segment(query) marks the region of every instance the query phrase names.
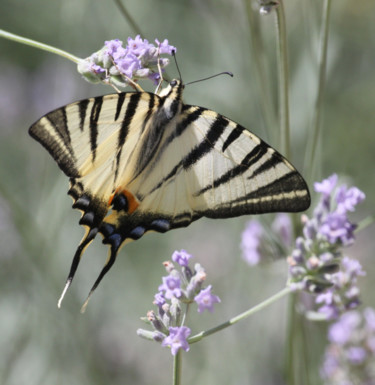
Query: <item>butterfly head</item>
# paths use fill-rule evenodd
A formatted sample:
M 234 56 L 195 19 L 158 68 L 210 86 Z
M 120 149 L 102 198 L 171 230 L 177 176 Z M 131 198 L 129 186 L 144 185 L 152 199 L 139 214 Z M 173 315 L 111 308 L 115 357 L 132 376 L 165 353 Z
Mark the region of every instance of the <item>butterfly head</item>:
M 182 82 L 183 81 L 176 79 L 172 79 L 174 80 L 171 80 L 167 87 L 164 88 L 159 94 L 160 97 L 170 97 L 175 98 L 182 95 L 182 92 L 185 86 Z

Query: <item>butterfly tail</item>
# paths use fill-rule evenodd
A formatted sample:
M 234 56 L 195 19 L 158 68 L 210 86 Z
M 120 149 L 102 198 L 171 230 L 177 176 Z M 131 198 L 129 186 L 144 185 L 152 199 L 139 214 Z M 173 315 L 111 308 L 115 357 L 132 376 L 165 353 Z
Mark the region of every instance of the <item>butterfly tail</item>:
M 99 275 L 91 289 L 87 298 L 81 308 L 81 313 L 84 313 L 91 297 L 93 293 L 100 283 L 103 278 L 111 268 L 116 260 L 117 254 L 123 242 L 122 237 L 118 234 L 116 234 L 116 237 L 112 237 L 109 241 L 104 239 L 103 243 L 110 243 L 111 247 L 109 253 L 109 255 Z
M 60 308 L 64 297 L 71 284 L 77 269 L 82 256 L 85 250 L 95 237 L 98 231 L 97 227 L 92 229 L 89 229 L 85 235 L 82 239 L 79 245 L 73 258 L 69 274 L 65 285 L 61 295 L 58 301 L 58 308 Z

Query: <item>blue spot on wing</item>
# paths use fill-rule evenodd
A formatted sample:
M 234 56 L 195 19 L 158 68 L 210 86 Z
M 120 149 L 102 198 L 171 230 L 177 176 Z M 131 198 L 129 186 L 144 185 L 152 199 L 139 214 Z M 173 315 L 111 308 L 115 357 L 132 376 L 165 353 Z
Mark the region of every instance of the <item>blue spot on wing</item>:
M 136 240 L 143 236 L 146 230 L 145 229 L 143 226 L 138 226 L 132 230 L 128 236 L 134 240 Z
M 171 226 L 169 221 L 166 219 L 156 219 L 151 222 L 150 229 L 160 232 L 162 232 L 162 233 L 167 231 L 170 230 Z

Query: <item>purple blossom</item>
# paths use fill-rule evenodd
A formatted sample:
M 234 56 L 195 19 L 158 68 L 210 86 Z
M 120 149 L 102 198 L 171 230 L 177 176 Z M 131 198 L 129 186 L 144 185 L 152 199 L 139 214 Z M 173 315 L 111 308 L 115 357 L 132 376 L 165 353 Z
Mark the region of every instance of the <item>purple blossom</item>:
M 151 72 L 147 77 L 156 85 L 158 84 L 160 80 L 160 76 L 159 73 L 155 72 Z M 162 70 L 163 72 L 163 69 Z
M 286 247 L 290 246 L 292 242 L 292 223 L 289 215 L 285 213 L 280 213 L 278 214 L 277 214 L 272 224 L 272 230 L 277 234 L 278 234 L 281 240 Z
M 134 81 L 140 78 L 147 78 L 157 83 L 160 78 L 159 72 L 163 70 L 169 63 L 169 59 L 159 56 L 162 54 L 170 54 L 177 49 L 173 46 L 169 45 L 167 38 L 161 44 L 156 38 L 157 47 L 138 35 L 134 39 L 129 37 L 125 48 L 123 42 L 117 39 L 106 41 L 102 49 L 94 53 L 86 59 L 81 61 L 78 66 L 78 71 L 84 76 L 86 80 L 94 82 L 104 81 L 117 86 L 125 86 L 129 83 L 133 84 L 129 79 Z
M 329 344 L 326 349 L 321 370 L 321 377 L 325 380 L 325 384 L 333 385 L 350 384 L 365 384 L 369 385 L 374 383 L 375 345 L 375 330 L 368 327 L 366 314 L 375 313 L 373 309 L 367 308 L 362 313 L 357 311 L 351 311 L 344 314 L 335 323 L 330 326 L 328 333 Z
M 138 56 L 140 56 L 146 52 L 148 50 L 153 47 L 155 47 L 151 44 L 149 44 L 148 40 L 144 39 L 144 40 L 139 36 L 141 35 L 137 35 L 134 40 L 130 37 L 128 37 L 127 42 L 127 46 L 132 53 Z
M 92 65 L 91 63 L 91 68 L 92 72 L 97 73 L 95 74 L 104 73 L 106 70 L 99 65 L 94 63 Z
M 155 39 L 155 41 L 159 48 L 161 54 L 167 54 L 172 55 L 173 52 L 176 52 L 176 48 L 173 46 L 169 45 L 169 43 L 167 39 L 164 39 L 164 40 L 161 44 L 158 39 Z
M 367 328 L 373 332 L 375 332 L 375 313 L 374 309 L 370 308 L 366 308 L 363 313 L 365 318 Z
M 359 276 L 365 276 L 366 272 L 363 270 L 362 266 L 358 260 L 352 259 L 348 257 L 344 257 L 342 260 L 341 265 L 342 263 L 343 270 L 348 277 L 347 281 L 353 281 L 353 279 L 356 283 L 356 278 Z
M 173 297 L 177 297 L 177 298 L 181 297 L 182 293 L 181 288 L 181 282 L 179 277 L 168 275 L 169 276 L 162 277 L 163 284 L 158 287 L 159 291 L 165 291 L 164 296 L 166 299 L 170 299 Z
M 105 41 L 105 47 L 107 48 L 106 53 L 108 55 L 112 57 L 116 61 L 117 59 L 125 57 L 127 53 L 127 50 L 122 46 L 123 42 L 118 39 L 113 39 L 115 40 Z
M 211 312 L 213 312 L 213 306 L 215 303 L 219 303 L 221 302 L 219 297 L 215 295 L 212 294 L 211 291 L 212 286 L 210 285 L 205 289 L 201 290 L 199 294 L 194 297 L 194 301 L 198 304 L 198 312 L 201 313 L 206 309 Z
M 137 334 L 145 339 L 160 342 L 162 342 L 162 346 L 170 346 L 172 354 L 176 355 L 179 349 L 189 350 L 187 339 L 191 332 L 189 328 L 181 325 L 185 320 L 188 307 L 187 304 L 192 304 L 194 300 L 198 306 L 198 312 L 201 313 L 206 309 L 212 312 L 214 304 L 220 302 L 220 298 L 211 293 L 212 285 L 202 290 L 202 285 L 206 278 L 206 273 L 203 267 L 197 262 L 192 270 L 188 265 L 189 260 L 192 256 L 184 250 L 173 252 L 172 258 L 176 265 L 170 261 L 163 262 L 164 266 L 169 275 L 161 278 L 163 282 L 159 287 L 159 292 L 155 294 L 153 303 L 158 307 L 158 311 L 151 310 L 147 312 L 147 316 L 141 319 L 154 329 L 153 331 L 141 329 L 138 329 Z
M 248 222 L 246 227 L 242 234 L 241 248 L 243 257 L 249 265 L 254 265 L 258 264 L 261 258 L 260 251 L 259 253 L 259 248 L 262 236 L 264 231 L 262 225 L 256 220 L 252 220 Z
M 356 187 L 337 186 L 337 175 L 335 174 L 319 183 L 315 183 L 315 190 L 321 194 L 320 200 L 315 208 L 313 218 L 303 217 L 303 237 L 298 237 L 293 252 L 287 260 L 289 265 L 290 282 L 294 288 L 298 288 L 319 294 L 316 299 L 316 303 L 320 305 L 319 312 L 325 315 L 327 319 L 337 318 L 343 312 L 359 305 L 359 290 L 356 285 L 357 277 L 365 274 L 359 262 L 343 256 L 341 248 L 354 243 L 354 232 L 356 225 L 351 222 L 347 215 L 349 211 L 353 211 L 355 206 L 364 199 L 364 194 Z
M 322 293 L 317 296 L 315 302 L 320 305 L 318 312 L 325 315 L 327 319 L 336 319 L 342 312 L 353 309 L 359 305 L 359 290 L 356 285 L 358 276 L 363 276 L 365 274 L 360 263 L 356 260 L 344 257 L 341 262 L 341 270 L 335 273 L 331 274 L 330 279 L 332 286 Z
M 179 251 L 175 251 L 172 255 L 172 260 L 177 263 L 181 266 L 187 267 L 188 266 L 188 262 L 192 255 L 191 255 L 184 250 L 183 249 Z
M 347 186 L 343 185 L 338 188 L 336 193 L 337 211 L 340 212 L 345 213 L 348 211 L 354 211 L 356 205 L 362 202 L 365 198 L 365 194 L 360 190 L 356 187 L 352 187 L 348 189 Z
M 314 185 L 314 190 L 319 193 L 320 193 L 325 197 L 330 197 L 331 194 L 336 186 L 338 178 L 336 174 L 334 174 L 329 177 L 321 182 L 315 182 Z
M 128 54 L 125 58 L 120 58 L 116 60 L 116 66 L 120 73 L 128 77 L 128 78 L 132 78 L 133 77 L 133 73 L 140 68 L 140 64 L 139 60 L 136 56 L 132 54 Z
M 153 303 L 160 308 L 166 303 L 166 301 L 162 291 L 159 292 L 155 294 Z
M 172 349 L 171 350 L 172 355 L 176 355 L 179 349 L 181 348 L 186 351 L 189 351 L 190 348 L 186 338 L 191 334 L 191 330 L 187 327 L 186 326 L 182 326 L 180 327 L 169 327 L 169 335 L 162 340 L 162 345 L 163 347 L 168 346 Z
M 366 350 L 362 347 L 353 346 L 348 348 L 346 354 L 347 352 L 347 357 L 350 362 L 351 363 L 355 365 L 359 365 L 363 363 L 365 360 L 367 356 Z
M 349 341 L 354 330 L 360 325 L 361 319 L 359 313 L 355 311 L 351 311 L 343 314 L 340 318 L 339 321 L 331 325 L 328 332 L 328 338 L 330 342 L 340 345 L 345 345 Z
M 346 215 L 338 212 L 332 212 L 327 215 L 320 227 L 319 233 L 325 237 L 329 243 L 334 244 L 337 242 L 340 242 L 344 245 L 348 245 L 354 243 L 354 231 L 356 226 L 351 223 L 348 219 Z

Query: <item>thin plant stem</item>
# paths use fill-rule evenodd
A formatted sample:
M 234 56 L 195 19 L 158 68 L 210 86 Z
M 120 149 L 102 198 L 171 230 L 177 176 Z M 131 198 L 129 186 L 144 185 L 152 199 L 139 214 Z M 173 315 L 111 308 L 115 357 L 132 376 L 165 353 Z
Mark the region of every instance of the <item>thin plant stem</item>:
M 173 385 L 180 385 L 181 383 L 181 359 L 182 355 L 181 354 L 181 350 L 179 349 L 177 353 L 174 357 L 173 362 Z
M 261 310 L 287 295 L 291 292 L 291 288 L 287 287 L 282 290 L 259 304 L 240 314 L 217 326 L 208 330 L 199 333 L 193 336 L 188 339 L 188 343 L 191 344 L 197 342 L 206 337 L 233 325 L 238 322 L 247 318 L 253 314 Z
M 265 124 L 265 133 L 269 140 L 273 139 L 273 140 L 277 141 L 279 137 L 279 132 L 276 134 L 270 130 L 278 131 L 274 128 L 277 127 L 276 121 L 276 114 L 274 110 L 274 104 L 271 95 L 270 77 L 267 73 L 267 69 L 268 63 L 263 42 L 261 35 L 259 18 L 259 11 L 257 16 L 252 6 L 252 0 L 244 0 L 250 32 L 251 51 L 253 52 L 252 59 L 255 65 L 256 76 L 253 76 L 253 80 L 258 84 L 258 91 L 260 95 L 259 99 Z
M 288 310 L 287 334 L 286 349 L 285 374 L 288 385 L 295 385 L 293 371 L 294 365 L 294 340 L 296 328 L 296 316 L 295 307 L 297 295 L 296 293 L 291 293 L 293 294 L 289 297 Z
M 27 45 L 46 51 L 50 52 L 63 57 L 76 63 L 79 63 L 82 59 L 71 54 L 65 51 L 49 45 L 35 41 L 36 40 L 29 39 L 0 29 L 0 37 L 2 37 L 23 44 Z
M 316 169 L 316 162 L 315 160 L 321 128 L 321 116 L 323 101 L 326 79 L 327 55 L 330 16 L 331 0 L 324 0 L 322 19 L 322 24 L 320 33 L 319 54 L 318 65 L 319 69 L 318 78 L 318 86 L 317 93 L 314 105 L 314 113 L 312 123 L 312 130 L 313 138 L 307 142 L 311 143 L 309 147 L 309 151 L 306 151 L 305 165 L 305 169 L 310 171 L 310 179 L 312 180 L 314 177 Z
M 284 11 L 283 1 L 279 0 L 279 4 L 276 8 L 276 31 L 278 47 L 277 48 L 277 59 L 279 90 L 279 114 L 281 138 L 281 148 L 287 159 L 291 159 L 290 140 L 289 104 L 289 80 L 288 57 L 285 14 Z
M 132 29 L 143 38 L 144 38 L 144 34 L 142 32 L 140 28 L 121 1 L 122 0 L 114 0 L 115 3 L 121 13 L 127 21 Z
M 361 231 L 371 225 L 375 222 L 375 215 L 372 215 L 365 218 L 358 223 L 356 229 L 355 228 L 355 233 Z

